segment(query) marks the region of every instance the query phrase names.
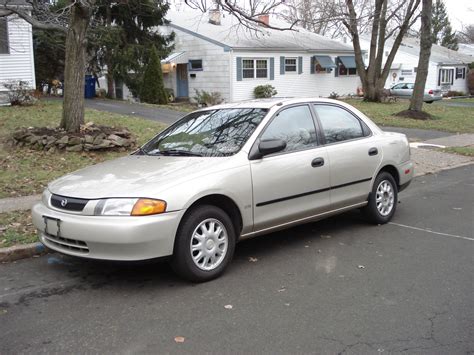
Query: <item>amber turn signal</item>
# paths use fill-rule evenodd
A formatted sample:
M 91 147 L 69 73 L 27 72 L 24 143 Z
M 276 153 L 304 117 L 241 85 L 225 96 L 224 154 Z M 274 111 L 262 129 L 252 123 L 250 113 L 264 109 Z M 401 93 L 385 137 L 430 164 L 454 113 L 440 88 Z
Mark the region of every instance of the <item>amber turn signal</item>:
M 166 202 L 161 200 L 149 199 L 139 199 L 135 204 L 130 215 L 135 216 L 141 216 L 157 214 L 164 213 L 166 210 Z

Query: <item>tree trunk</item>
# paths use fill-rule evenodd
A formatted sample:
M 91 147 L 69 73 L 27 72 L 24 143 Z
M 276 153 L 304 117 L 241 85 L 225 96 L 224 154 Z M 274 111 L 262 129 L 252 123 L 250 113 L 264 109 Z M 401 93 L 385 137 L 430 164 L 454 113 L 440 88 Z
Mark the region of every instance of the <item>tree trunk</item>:
M 66 52 L 64 78 L 64 97 L 62 117 L 60 127 L 70 132 L 79 132 L 80 125 L 84 123 L 84 101 L 85 79 L 86 36 L 86 33 L 89 25 L 90 17 L 90 8 L 78 2 L 72 7 L 70 16 L 69 25 L 66 37 Z
M 107 73 L 106 77 L 107 83 L 107 97 L 113 99 L 116 97 L 115 92 L 115 85 L 113 72 L 112 67 L 113 69 L 113 64 L 112 57 L 110 54 L 110 49 L 108 49 L 106 53 L 105 63 L 107 67 Z M 109 29 L 112 23 L 111 5 L 107 5 L 106 8 L 106 25 Z
M 410 101 L 409 110 L 421 112 L 422 110 L 425 87 L 429 66 L 429 60 L 431 52 L 431 48 L 432 44 L 431 39 L 431 28 L 432 6 L 432 0 L 422 0 L 421 29 L 420 52 L 415 83 L 412 97 Z
M 107 97 L 113 99 L 115 98 L 115 84 L 113 74 L 111 73 L 109 68 L 113 67 L 112 66 L 110 61 L 107 61 L 107 72 L 106 76 L 107 84 Z

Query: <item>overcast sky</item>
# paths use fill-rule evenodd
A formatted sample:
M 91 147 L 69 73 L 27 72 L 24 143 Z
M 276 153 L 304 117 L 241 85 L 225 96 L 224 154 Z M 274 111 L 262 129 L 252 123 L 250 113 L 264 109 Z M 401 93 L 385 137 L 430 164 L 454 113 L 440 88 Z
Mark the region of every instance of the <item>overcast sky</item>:
M 465 26 L 470 24 L 474 24 L 474 0 L 444 0 L 452 25 L 455 30 L 461 30 L 463 25 Z

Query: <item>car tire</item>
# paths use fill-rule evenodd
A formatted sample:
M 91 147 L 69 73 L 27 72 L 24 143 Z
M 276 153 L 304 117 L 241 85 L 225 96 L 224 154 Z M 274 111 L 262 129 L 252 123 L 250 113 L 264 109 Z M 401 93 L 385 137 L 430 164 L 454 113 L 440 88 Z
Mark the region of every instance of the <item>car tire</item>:
M 434 101 L 425 101 L 425 103 L 430 104 L 434 103 L 432 102 Z
M 369 222 L 375 224 L 384 224 L 390 221 L 395 213 L 398 201 L 398 189 L 394 178 L 389 172 L 380 172 L 377 176 L 374 182 L 372 191 L 369 196 L 368 200 L 368 204 L 363 210 L 364 213 Z
M 232 259 L 234 253 L 236 240 L 236 235 L 234 227 L 230 218 L 223 210 L 215 206 L 209 205 L 203 205 L 192 209 L 185 215 L 178 229 L 174 246 L 174 251 L 171 261 L 171 265 L 174 271 L 181 277 L 193 282 L 204 282 L 209 281 L 218 277 L 222 274 Z

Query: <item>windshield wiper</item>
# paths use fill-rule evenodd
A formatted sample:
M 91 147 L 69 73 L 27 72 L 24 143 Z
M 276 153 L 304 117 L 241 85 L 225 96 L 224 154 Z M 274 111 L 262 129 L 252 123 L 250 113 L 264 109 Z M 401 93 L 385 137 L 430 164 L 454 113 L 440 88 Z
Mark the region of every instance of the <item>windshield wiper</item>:
M 202 157 L 202 154 L 188 151 L 182 150 L 173 149 L 170 149 L 166 150 L 159 150 L 161 151 L 157 152 L 158 154 L 176 156 L 193 156 Z
M 148 152 L 147 152 L 141 147 L 139 147 L 134 153 L 133 151 L 133 155 L 149 155 Z

